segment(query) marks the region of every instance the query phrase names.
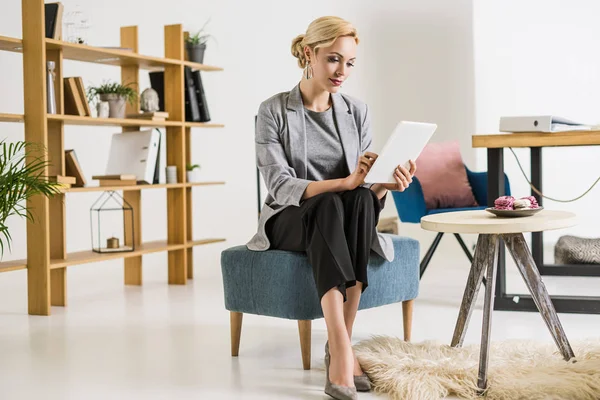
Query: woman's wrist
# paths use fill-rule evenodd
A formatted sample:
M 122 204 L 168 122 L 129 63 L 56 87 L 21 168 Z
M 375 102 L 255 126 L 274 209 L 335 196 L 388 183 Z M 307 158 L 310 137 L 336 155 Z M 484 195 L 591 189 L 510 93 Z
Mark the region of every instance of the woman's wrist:
M 383 198 L 387 193 L 388 189 L 386 188 L 382 185 L 378 183 L 376 183 L 371 186 L 371 190 L 376 194 L 379 199 Z

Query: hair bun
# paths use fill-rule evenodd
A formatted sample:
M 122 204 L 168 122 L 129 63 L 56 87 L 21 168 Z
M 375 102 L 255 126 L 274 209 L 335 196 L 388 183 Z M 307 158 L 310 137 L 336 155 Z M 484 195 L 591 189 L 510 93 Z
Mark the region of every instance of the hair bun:
M 304 47 L 302 43 L 305 37 L 305 34 L 300 34 L 293 39 L 291 47 L 291 51 L 292 55 L 298 59 L 298 65 L 302 68 L 306 68 L 306 57 L 304 53 Z

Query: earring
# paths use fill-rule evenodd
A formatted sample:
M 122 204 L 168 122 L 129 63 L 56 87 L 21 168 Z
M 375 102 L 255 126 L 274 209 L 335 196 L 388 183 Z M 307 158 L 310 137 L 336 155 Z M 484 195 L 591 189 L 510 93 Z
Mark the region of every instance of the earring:
M 313 70 L 309 63 L 306 67 L 305 70 L 305 77 L 308 81 L 309 80 L 313 77 Z

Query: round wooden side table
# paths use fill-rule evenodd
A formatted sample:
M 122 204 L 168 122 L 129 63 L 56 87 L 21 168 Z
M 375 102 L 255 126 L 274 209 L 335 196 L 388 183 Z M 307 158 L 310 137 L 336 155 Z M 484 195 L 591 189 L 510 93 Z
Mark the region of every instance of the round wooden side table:
M 569 212 L 544 210 L 532 216 L 513 218 L 501 218 L 483 210 L 433 214 L 421 218 L 421 228 L 431 231 L 450 233 L 474 233 L 479 235 L 475 252 L 451 344 L 454 348 L 462 346 L 467 326 L 480 288 L 485 274 L 486 279 L 483 322 L 479 363 L 478 386 L 483 392 L 487 386 L 487 374 L 489 355 L 491 324 L 499 245 L 503 241 L 514 260 L 546 325 L 563 357 L 567 361 L 575 356 L 569 343 L 524 237 L 522 232 L 537 232 L 571 227 L 577 223 L 575 214 Z

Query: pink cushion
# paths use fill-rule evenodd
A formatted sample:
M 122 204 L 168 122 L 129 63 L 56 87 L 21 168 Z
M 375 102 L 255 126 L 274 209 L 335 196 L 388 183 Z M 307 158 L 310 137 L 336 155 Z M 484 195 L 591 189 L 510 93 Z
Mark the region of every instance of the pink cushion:
M 445 143 L 429 143 L 422 152 L 416 161 L 417 167 L 416 176 L 421 184 L 427 209 L 473 207 L 478 205 L 469 183 L 461 155 L 458 142 L 447 142 Z

